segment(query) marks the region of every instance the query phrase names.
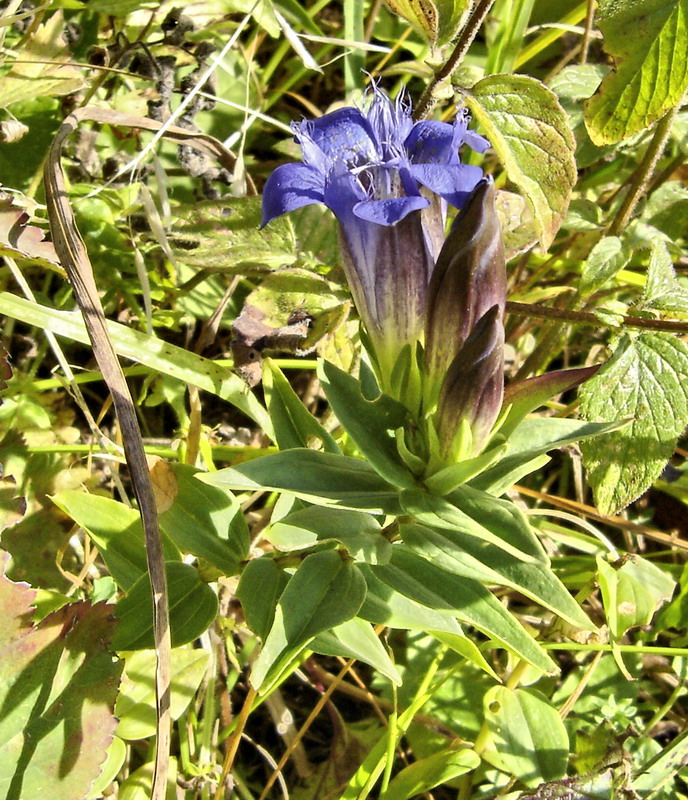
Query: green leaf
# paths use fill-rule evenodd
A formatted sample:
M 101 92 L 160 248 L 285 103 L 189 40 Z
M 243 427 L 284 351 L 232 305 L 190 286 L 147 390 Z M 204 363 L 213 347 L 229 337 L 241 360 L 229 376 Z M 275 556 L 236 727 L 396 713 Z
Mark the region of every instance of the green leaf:
M 377 577 L 376 569 L 360 563 L 359 568 L 366 581 L 367 591 L 365 600 L 359 611 L 358 616 L 375 624 L 381 624 L 387 627 L 408 630 L 420 630 L 434 632 L 445 632 L 451 635 L 461 636 L 461 627 L 448 612 L 432 609 L 410 598 Z
M 586 260 L 582 270 L 579 290 L 584 296 L 588 296 L 598 290 L 611 278 L 624 268 L 630 259 L 630 252 L 624 248 L 621 239 L 615 236 L 602 237 L 595 245 Z
M 548 565 L 537 563 L 526 563 L 512 557 L 503 550 L 495 546 L 479 542 L 474 538 L 456 531 L 436 531 L 417 525 L 402 525 L 400 531 L 404 543 L 412 550 L 437 566 L 453 574 L 472 578 L 486 584 L 504 585 L 514 589 L 551 610 L 575 626 L 587 630 L 596 629 Z
M 258 689 L 270 683 L 311 641 L 315 636 L 353 618 L 361 607 L 366 593 L 365 580 L 357 567 L 336 550 L 316 552 L 306 557 L 295 572 L 280 597 L 276 609 L 273 624 L 251 673 L 251 684 Z
M 630 424 L 618 431 L 603 435 L 582 445 L 583 457 L 598 508 L 604 514 L 615 513 L 640 496 L 656 479 L 663 469 L 688 421 L 688 346 L 679 339 L 665 334 L 642 334 L 634 338 L 625 335 L 621 338 L 612 357 L 581 389 L 581 412 L 587 419 L 613 421 L 631 418 Z
M 401 494 L 400 498 L 405 511 L 420 523 L 436 528 L 461 532 L 484 542 L 493 544 L 522 561 L 549 563 L 536 536 L 524 515 L 513 503 L 499 499 L 470 487 L 461 487 L 446 498 L 441 498 L 419 490 L 406 491 Z
M 175 209 L 176 217 L 169 239 L 177 259 L 192 267 L 239 274 L 262 273 L 294 263 L 297 256 L 293 229 L 287 217 L 274 219 L 268 227 L 261 229 L 261 197 L 230 198 L 219 203 L 215 200 L 186 204 Z
M 418 796 L 446 782 L 454 779 L 480 766 L 480 758 L 473 750 L 465 748 L 448 747 L 438 751 L 429 756 L 406 767 L 392 779 L 387 790 L 380 796 L 380 800 L 407 800 Z
M 319 362 L 318 376 L 328 401 L 339 421 L 367 460 L 384 479 L 396 486 L 408 489 L 416 484 L 414 478 L 400 458 L 392 432 L 403 427 L 408 417 L 408 412 L 401 404 L 383 394 L 374 400 L 367 400 L 363 395 L 360 382 L 328 362 Z
M 252 491 L 262 488 L 292 493 L 301 498 L 316 504 L 354 510 L 364 510 L 376 514 L 397 514 L 401 512 L 396 490 L 386 482 L 364 460 L 335 454 L 318 452 L 308 449 L 295 448 L 256 459 L 236 466 L 197 476 L 202 480 L 214 486 L 224 486 L 233 490 Z
M 155 687 L 151 677 L 155 673 L 156 655 L 155 650 L 143 650 L 127 654 L 122 681 L 115 708 L 115 714 L 119 721 L 116 732 L 119 737 L 128 740 L 139 740 L 153 736 L 156 731 L 156 710 Z M 173 720 L 177 720 L 190 704 L 206 673 L 211 655 L 204 649 L 183 649 L 177 648 L 172 650 L 171 673 L 170 713 Z
M 108 321 L 108 330 L 116 351 L 120 355 L 142 364 L 158 372 L 209 392 L 231 403 L 260 425 L 268 437 L 273 437 L 271 422 L 267 412 L 251 392 L 244 381 L 225 366 L 197 355 L 192 352 L 139 332 L 125 325 Z M 55 310 L 5 292 L 0 292 L 0 313 L 29 325 L 52 331 L 55 335 L 86 344 L 90 344 L 80 313 Z
M 47 794 L 56 800 L 72 800 L 84 797 L 99 774 L 117 723 L 113 710 L 123 663 L 114 660 L 108 646 L 115 628 L 110 605 L 75 602 L 51 613 L 35 627 L 30 624 L 35 591 L 26 585 L 13 583 L 5 577 L 6 553 L 0 551 L 0 611 L 3 623 L 0 629 L 0 706 L 3 710 L 0 722 L 0 798 L 34 798 Z
M 163 466 L 165 483 L 164 490 L 168 493 L 173 504 L 159 515 L 161 529 L 182 551 L 206 560 L 228 576 L 238 574 L 240 563 L 247 558 L 249 550 L 249 532 L 240 504 L 230 492 L 209 485 L 197 480 L 198 468 L 182 464 L 167 464 L 160 462 Z M 160 491 L 161 478 L 159 469 L 153 469 L 152 476 L 155 487 Z
M 301 400 L 296 394 L 280 369 L 271 359 L 265 359 L 263 366 L 263 385 L 268 409 L 275 431 L 276 442 L 281 450 L 299 447 L 308 447 L 312 439 L 320 440 L 326 452 L 340 453 L 340 449 L 331 435 L 322 427 L 318 421 L 306 408 Z
M 491 735 L 491 748 L 482 753 L 484 758 L 499 769 L 505 771 L 526 785 L 533 787 L 545 782 L 560 779 L 566 774 L 569 750 L 569 741 L 567 731 L 556 709 L 540 692 L 530 689 L 510 689 L 500 685 L 489 690 L 484 699 L 485 719 Z
M 244 570 L 236 590 L 236 595 L 241 602 L 247 626 L 262 639 L 266 638 L 274 621 L 275 609 L 279 599 L 289 581 L 289 575 L 277 565 L 273 559 L 267 556 L 251 560 Z
M 143 532 L 139 512 L 112 499 L 75 490 L 65 490 L 52 497 L 53 502 L 67 515 L 86 531 L 98 549 L 112 577 L 123 590 L 128 591 L 141 576 L 147 575 L 147 562 Z M 166 560 L 181 559 L 179 551 L 168 541 L 163 540 Z
M 172 645 L 176 647 L 192 641 L 205 632 L 216 616 L 218 607 L 217 598 L 213 591 L 200 577 L 196 569 L 189 565 L 178 562 L 166 562 Z M 152 599 L 149 578 L 147 574 L 137 580 L 126 596 L 116 604 L 114 614 L 119 619 L 120 624 L 113 640 L 113 647 L 117 650 L 140 650 L 154 647 Z
M 615 68 L 603 80 L 596 94 L 586 102 L 585 120 L 592 141 L 596 144 L 615 143 L 646 128 L 679 103 L 688 86 L 688 0 L 637 0 L 619 3 L 614 0 L 599 0 L 597 16 L 597 23 L 605 38 L 605 49 L 615 60 Z
M 309 645 L 309 649 L 321 654 L 356 659 L 372 666 L 396 685 L 401 685 L 402 680 L 387 651 L 374 631 L 370 623 L 355 617 L 329 631 L 318 634 Z
M 566 214 L 572 190 L 577 178 L 576 166 L 574 157 L 575 141 L 566 116 L 555 94 L 534 78 L 522 75 L 492 75 L 478 82 L 465 96 L 466 103 L 484 129 L 506 170 L 509 179 L 515 183 L 530 203 L 543 252 L 547 251 Z
M 265 533 L 265 538 L 279 549 L 285 551 L 297 550 L 311 547 L 319 541 L 337 541 L 343 545 L 354 560 L 373 564 L 384 563 L 389 560 L 392 545 L 382 534 L 380 524 L 371 515 L 359 512 L 313 506 L 290 514 L 271 525 Z
M 626 418 L 607 423 L 593 423 L 569 419 L 535 417 L 526 419 L 510 434 L 508 455 L 501 461 L 471 481 L 471 486 L 494 495 L 504 494 L 521 476 L 529 473 L 548 461 L 542 454 L 566 445 L 600 436 L 618 430 L 628 423 Z
M 663 311 L 668 311 L 678 314 L 684 315 L 688 314 L 688 289 L 677 280 L 671 257 L 666 243 L 660 240 L 654 240 L 652 244 L 651 256 L 649 262 L 645 290 L 641 307 Z
M 461 621 L 473 626 L 537 668 L 547 673 L 555 673 L 556 667 L 549 657 L 527 633 L 520 624 L 500 603 L 491 592 L 475 580 L 454 575 L 430 563 L 401 545 L 396 545 L 393 550 L 391 564 L 371 568 L 378 579 L 415 601 L 430 608 L 448 612 Z

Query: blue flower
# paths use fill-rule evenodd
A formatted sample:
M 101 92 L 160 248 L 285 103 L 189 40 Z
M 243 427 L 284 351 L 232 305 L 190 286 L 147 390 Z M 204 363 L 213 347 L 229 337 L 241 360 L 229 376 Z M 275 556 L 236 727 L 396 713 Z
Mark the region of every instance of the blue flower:
M 482 177 L 479 167 L 462 164 L 457 151 L 463 143 L 482 153 L 490 143 L 468 128 L 469 114 L 462 110 L 453 124 L 437 121 L 413 122 L 409 100 L 404 93 L 393 102 L 375 86 L 366 108 L 343 107 L 314 120 L 293 123 L 292 128 L 302 151 L 303 162 L 279 166 L 266 181 L 263 197 L 263 225 L 282 214 L 312 203 L 322 203 L 333 211 L 340 225 L 343 261 L 354 301 L 372 344 L 381 374 L 389 373 L 403 347 L 422 338 L 428 284 L 444 237 L 444 219 L 447 204 L 460 208 Z

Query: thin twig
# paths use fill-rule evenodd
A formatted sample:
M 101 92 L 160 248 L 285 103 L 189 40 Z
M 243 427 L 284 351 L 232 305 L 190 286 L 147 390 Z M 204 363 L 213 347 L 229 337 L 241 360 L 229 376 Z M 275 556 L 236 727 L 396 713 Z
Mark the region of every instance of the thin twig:
M 588 0 L 587 7 L 584 33 L 581 45 L 581 49 L 579 61 L 580 64 L 585 64 L 587 60 L 594 21 L 594 17 L 596 4 L 596 0 Z
M 631 185 L 617 213 L 608 230 L 608 235 L 617 235 L 625 228 L 633 213 L 652 176 L 656 164 L 663 152 L 669 137 L 672 125 L 679 109 L 679 104 L 669 111 L 661 118 L 656 127 L 651 141 L 640 164 L 634 173 Z
M 582 325 L 590 325 L 598 327 L 609 327 L 610 323 L 605 323 L 602 317 L 592 312 L 576 311 L 545 306 L 508 301 L 505 308 L 506 312 L 522 316 L 536 317 Z M 630 316 L 621 316 L 618 318 L 621 326 L 658 331 L 664 331 L 676 333 L 688 333 L 688 321 L 655 319 Z
M 437 101 L 433 93 L 438 84 L 450 76 L 460 65 L 495 0 L 480 0 L 463 29 L 451 55 L 442 67 L 436 71 L 435 75 L 426 88 L 415 110 L 414 119 L 418 120 L 429 117 Z

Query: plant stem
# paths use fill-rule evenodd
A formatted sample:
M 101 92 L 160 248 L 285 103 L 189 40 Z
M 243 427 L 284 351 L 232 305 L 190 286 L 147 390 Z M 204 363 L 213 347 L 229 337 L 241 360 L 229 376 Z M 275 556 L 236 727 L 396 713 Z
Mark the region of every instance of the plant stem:
M 534 304 L 527 304 L 507 301 L 505 309 L 508 313 L 524 316 L 529 316 L 562 321 L 581 325 L 606 326 L 604 320 L 595 313 L 556 308 Z M 618 318 L 622 326 L 658 331 L 667 331 L 677 333 L 688 333 L 688 321 L 655 319 L 632 316 L 622 316 Z
M 663 152 L 670 134 L 671 128 L 679 109 L 678 105 L 665 114 L 659 121 L 656 127 L 651 141 L 640 164 L 634 174 L 628 191 L 615 217 L 609 226 L 608 235 L 617 235 L 625 228 L 633 213 L 652 176 L 656 164 Z
M 451 55 L 442 67 L 437 70 L 433 78 L 426 88 L 415 110 L 414 119 L 418 120 L 428 117 L 432 111 L 437 101 L 433 94 L 436 87 L 456 70 L 461 63 L 495 0 L 480 0 L 464 27 Z

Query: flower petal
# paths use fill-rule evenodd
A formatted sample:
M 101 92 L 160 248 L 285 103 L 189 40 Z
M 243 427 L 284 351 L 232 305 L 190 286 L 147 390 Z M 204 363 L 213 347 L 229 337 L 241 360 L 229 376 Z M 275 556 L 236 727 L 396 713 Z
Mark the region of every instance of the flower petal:
M 263 193 L 261 228 L 277 216 L 312 203 L 324 202 L 324 191 L 325 185 L 324 176 L 314 168 L 299 163 L 281 165 L 275 169 L 266 182 Z
M 345 163 L 349 168 L 377 162 L 379 156 L 376 137 L 368 120 L 358 109 L 351 107 L 344 107 L 304 124 L 307 134 L 311 139 L 329 159 Z
M 410 164 L 410 171 L 413 177 L 421 184 L 442 197 L 453 206 L 460 208 L 483 177 L 483 171 L 477 166 L 458 164 Z
M 354 214 L 360 219 L 386 226 L 391 226 L 403 219 L 411 212 L 428 207 L 431 202 L 426 198 L 418 195 L 409 197 L 393 198 L 381 200 L 365 200 L 356 204 L 353 209 Z
M 459 163 L 457 147 L 454 141 L 454 126 L 448 123 L 431 120 L 426 120 L 416 123 L 404 143 L 412 163 L 454 164 Z

